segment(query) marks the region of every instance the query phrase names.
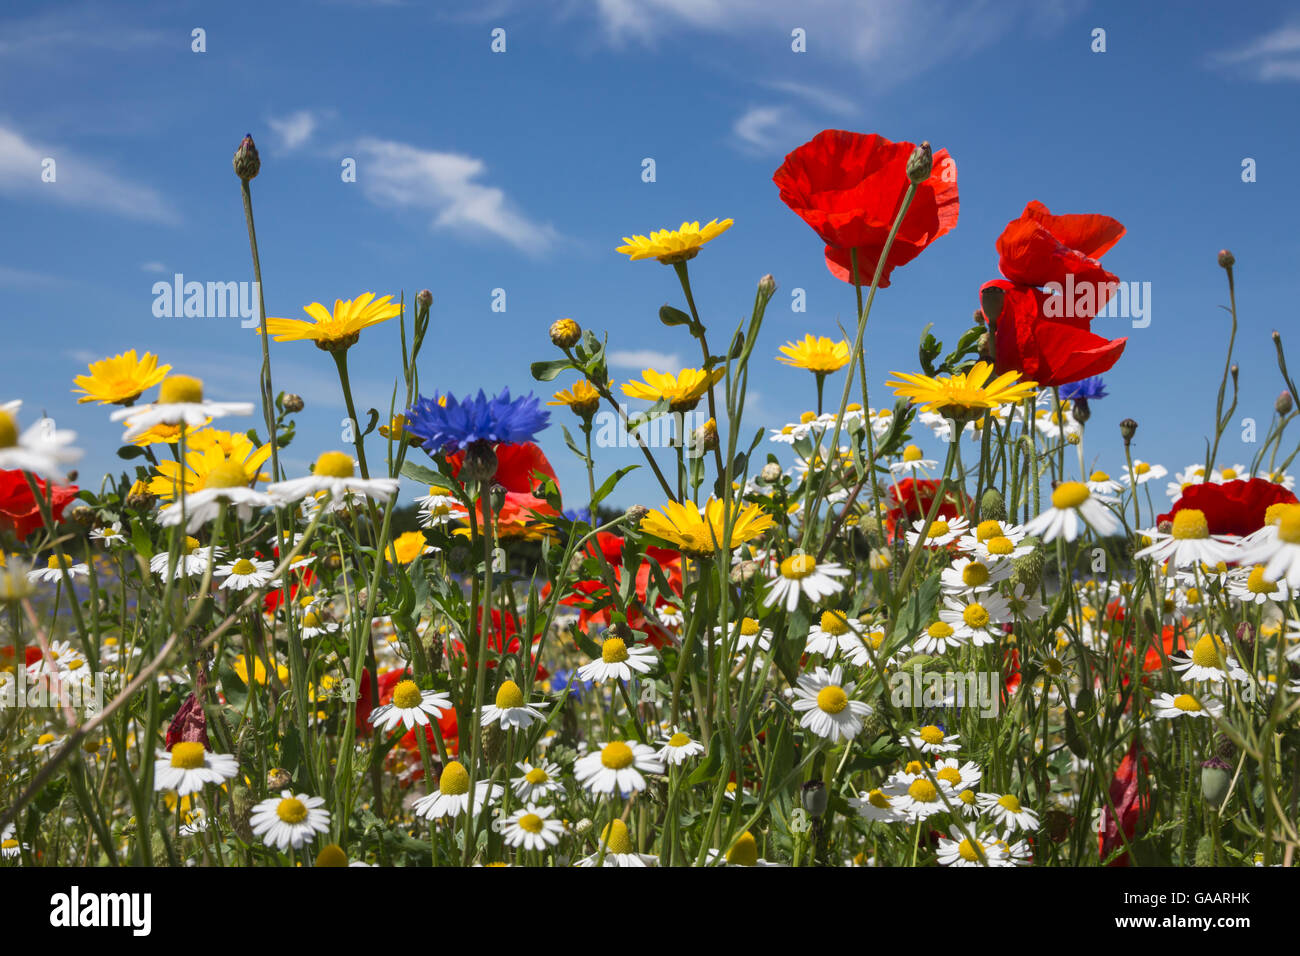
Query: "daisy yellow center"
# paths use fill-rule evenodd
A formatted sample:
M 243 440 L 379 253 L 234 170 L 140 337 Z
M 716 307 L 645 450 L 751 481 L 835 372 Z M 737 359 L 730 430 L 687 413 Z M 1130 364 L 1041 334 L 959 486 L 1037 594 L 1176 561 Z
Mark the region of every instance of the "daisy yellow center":
M 1080 482 L 1063 482 L 1054 489 L 1052 495 L 1052 503 L 1053 507 L 1060 510 L 1077 508 L 1090 498 L 1090 492 L 1086 485 Z
M 987 542 L 986 546 L 990 554 L 1005 556 L 1012 553 L 1015 548 L 1014 543 L 1008 538 L 1002 535 L 998 535 L 993 537 Z
M 1185 712 L 1196 712 L 1202 710 L 1201 706 L 1195 698 L 1187 694 L 1181 694 L 1174 698 L 1173 704 L 1178 709 Z
M 626 743 L 617 741 L 607 744 L 601 751 L 601 763 L 607 768 L 615 770 L 625 769 L 634 763 L 634 754 L 632 750 Z
M 816 413 L 810 411 L 806 411 L 800 415 L 800 424 L 808 424 L 816 419 Z
M 355 474 L 355 464 L 352 456 L 336 451 L 321 453 L 316 462 L 313 473 L 319 476 L 326 476 L 334 478 L 352 478 Z
M 979 523 L 976 529 L 976 537 L 978 541 L 985 541 L 995 537 L 1003 535 L 1000 521 L 990 519 Z
M 1135 474 L 1141 475 L 1149 473 L 1152 467 L 1148 463 L 1142 462 L 1138 462 L 1134 468 Z
M 797 554 L 784 559 L 780 566 L 780 573 L 784 578 L 797 580 L 802 579 L 812 574 L 816 569 L 817 564 L 815 558 L 806 554 Z
M 1230 467 L 1222 470 L 1222 477 L 1226 480 L 1231 480 L 1236 478 L 1238 473 L 1237 473 L 1236 469 Z
M 740 628 L 740 634 L 744 636 L 752 636 L 757 635 L 760 629 L 759 622 L 752 618 L 744 618 L 741 623 Z
M 215 465 L 209 470 L 204 478 L 204 486 L 208 488 L 230 488 L 247 486 L 249 479 L 242 463 L 232 460 L 228 460 Z
M 944 733 L 942 729 L 934 725 L 927 725 L 919 730 L 918 736 L 927 744 L 932 745 L 937 745 L 944 741 Z
M 171 766 L 182 769 L 189 770 L 198 769 L 204 765 L 206 748 L 199 742 L 179 742 L 173 745 L 171 756 Z
M 792 434 L 794 430 L 793 426 L 789 425 L 784 425 L 781 430 L 781 434 L 786 435 Z
M 54 735 L 49 733 L 44 733 L 38 737 L 37 744 L 39 746 L 43 746 L 52 743 L 55 739 Z
M 1108 473 L 1101 471 L 1094 471 L 1090 476 L 1090 481 L 1095 482 L 1105 482 L 1110 480 Z
M 823 711 L 830 714 L 837 714 L 843 711 L 848 705 L 848 697 L 840 686 L 831 685 L 823 688 L 819 691 L 816 699 L 818 707 Z
M 959 770 L 954 767 L 946 767 L 936 773 L 937 778 L 947 782 L 955 788 L 961 781 L 961 775 Z
M 976 801 L 976 794 L 971 789 L 965 789 L 958 795 L 958 799 L 967 805 L 973 805 Z
M 398 683 L 394 689 L 392 701 L 397 709 L 405 710 L 415 708 L 420 705 L 423 697 L 421 690 L 413 680 L 405 680 Z
M 328 844 L 321 850 L 316 859 L 315 863 L 316 867 L 348 867 L 348 862 L 346 854 L 337 844 Z
M 1201 597 L 1199 589 L 1190 586 L 1185 593 L 1185 598 L 1188 604 L 1199 604 Z
M 232 567 L 232 573 L 239 575 L 248 575 L 254 573 L 256 569 L 255 565 L 248 559 L 241 558 L 234 563 Z
M 188 535 L 184 540 L 183 545 L 183 553 L 187 556 L 191 555 L 199 548 L 199 544 L 198 540 Z
M 941 621 L 937 621 L 929 626 L 926 633 L 933 638 L 947 638 L 953 635 L 953 628 L 945 622 Z
M 972 603 L 965 608 L 963 612 L 963 621 L 967 626 L 975 628 L 982 628 L 987 626 L 990 620 L 989 612 L 980 604 Z
M 0 447 L 7 448 L 17 446 L 19 435 L 17 423 L 13 415 L 9 411 L 0 410 Z
M 1222 641 L 1215 635 L 1205 634 L 1198 640 L 1193 649 L 1193 661 L 1197 666 L 1216 669 L 1222 669 L 1225 649 Z
M 321 623 L 319 615 L 314 611 L 309 611 L 304 614 L 302 623 L 305 628 L 318 628 Z
M 690 737 L 685 732 L 678 732 L 669 737 L 668 745 L 675 748 L 683 747 L 690 743 Z
M 532 785 L 536 785 L 544 783 L 548 781 L 549 777 L 545 770 L 541 768 L 534 768 L 525 773 L 525 780 Z
M 873 789 L 869 794 L 867 799 L 870 804 L 880 809 L 891 809 L 891 804 L 889 798 L 879 789 Z
M 609 853 L 620 855 L 626 855 L 634 852 L 628 827 L 625 822 L 620 819 L 615 819 L 602 831 L 602 838 Z
M 958 851 L 961 858 L 968 862 L 978 862 L 980 858 L 979 851 L 974 843 L 969 839 L 963 839 L 959 845 Z
M 908 445 L 905 449 L 902 457 L 904 462 L 914 462 L 922 459 L 922 453 L 918 446 L 912 445 Z
M 161 384 L 159 390 L 158 403 L 165 404 L 198 403 L 203 402 L 203 384 L 200 379 L 185 375 L 169 375 Z
M 65 554 L 52 554 L 47 561 L 47 569 L 56 570 L 70 568 L 73 563 L 72 558 Z
M 1291 544 L 1300 544 L 1300 505 L 1291 505 L 1283 511 L 1278 524 L 1278 537 L 1281 541 Z
M 534 813 L 525 813 L 518 821 L 519 828 L 529 833 L 537 834 L 542 832 L 544 827 L 542 817 Z
M 439 789 L 442 794 L 457 796 L 465 794 L 469 791 L 469 776 L 465 767 L 458 761 L 450 761 L 444 766 L 439 779 Z
M 741 866 L 753 866 L 757 864 L 758 858 L 756 841 L 751 833 L 745 832 L 728 851 L 726 859 L 729 864 Z
M 626 661 L 629 657 L 625 642 L 621 638 L 613 637 L 603 641 L 601 654 L 603 662 L 612 664 Z
M 940 537 L 950 532 L 950 527 L 947 521 L 941 519 L 933 522 L 929 530 L 928 537 L 933 538 Z
M 970 587 L 977 587 L 986 584 L 990 575 L 988 567 L 981 563 L 973 561 L 965 566 L 962 571 L 962 580 L 964 584 Z
M 903 772 L 908 775 L 915 776 L 920 775 L 924 770 L 924 765 L 919 761 L 910 761 L 905 766 Z
M 1176 514 L 1173 519 L 1171 533 L 1174 538 L 1182 540 L 1195 539 L 1203 539 L 1209 537 L 1208 524 L 1205 513 L 1197 509 L 1184 509 Z
M 1256 565 L 1249 574 L 1247 582 L 1247 588 L 1251 593 L 1260 594 L 1269 594 L 1277 591 L 1277 583 L 1268 581 L 1264 577 L 1264 565 Z
M 998 805 L 1013 813 L 1020 813 L 1022 809 L 1021 804 L 1017 797 L 1011 794 L 1007 794 L 999 798 Z
M 19 840 L 10 838 L 12 839 L 7 839 L 0 843 L 0 849 L 7 850 L 13 850 L 19 848 Z
M 822 631 L 830 635 L 837 637 L 846 633 L 850 630 L 846 620 L 843 615 L 833 611 L 827 611 L 822 614 L 820 624 Z
M 280 820 L 291 825 L 303 823 L 308 818 L 308 809 L 302 801 L 294 797 L 290 797 L 280 800 L 275 811 Z
M 1269 525 L 1277 524 L 1283 515 L 1289 508 L 1293 507 L 1293 503 L 1282 502 L 1278 502 L 1268 506 L 1265 511 L 1264 524 Z
M 497 691 L 495 703 L 498 708 L 503 710 L 523 707 L 525 702 L 522 692 L 517 683 L 511 680 L 506 680 Z
M 909 796 L 917 802 L 926 803 L 935 802 L 938 798 L 938 790 L 928 779 L 920 778 L 911 783 L 907 791 Z

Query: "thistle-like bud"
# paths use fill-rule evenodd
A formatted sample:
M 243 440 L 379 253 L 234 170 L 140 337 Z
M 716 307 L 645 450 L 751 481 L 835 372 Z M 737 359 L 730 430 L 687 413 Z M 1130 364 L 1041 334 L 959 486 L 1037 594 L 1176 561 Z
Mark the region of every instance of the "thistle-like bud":
M 1230 792 L 1232 780 L 1232 765 L 1220 757 L 1215 756 L 1201 764 L 1201 790 L 1203 799 L 1213 809 L 1218 809 L 1226 799 Z
M 692 437 L 695 448 L 710 451 L 718 447 L 719 440 L 716 422 L 712 417 L 701 426 L 695 430 Z
M 503 506 L 505 501 L 507 490 L 503 485 L 494 482 L 490 488 L 490 495 L 492 508 L 494 512 L 499 512 Z
M 916 147 L 907 161 L 906 172 L 909 179 L 913 184 L 920 184 L 930 177 L 932 170 L 933 162 L 931 146 L 928 141 L 924 141 Z
M 582 333 L 581 328 L 577 322 L 570 318 L 561 318 L 550 326 L 549 333 L 552 343 L 560 348 L 565 349 L 573 347 L 580 340 Z
M 1219 266 L 1225 269 L 1231 269 L 1235 264 L 1235 257 L 1228 249 L 1221 249 L 1218 254 L 1217 259 Z
M 783 470 L 779 464 L 775 462 L 769 462 L 763 466 L 760 475 L 760 480 L 767 484 L 775 484 L 780 480 L 783 474 Z
M 469 481 L 486 482 L 495 476 L 498 465 L 498 460 L 491 443 L 484 441 L 475 441 L 467 447 L 459 478 Z
M 1025 593 L 1030 593 L 1038 589 L 1044 565 L 1044 557 L 1037 538 L 1028 537 L 1022 540 L 1022 545 L 1032 545 L 1033 549 L 1030 553 L 1017 558 L 1012 559 L 1013 574 L 1011 579 L 1014 584 L 1023 585 Z
M 629 523 L 637 526 L 645 516 L 648 515 L 650 509 L 642 505 L 634 505 L 625 510 L 625 516 Z
M 417 293 L 416 299 L 417 305 L 423 308 L 429 308 L 433 300 L 433 296 L 432 291 L 426 288 Z
M 84 525 L 89 525 L 94 519 L 94 510 L 87 505 L 79 504 L 73 508 L 68 512 L 68 516 L 71 520 Z
M 305 405 L 303 398 L 299 395 L 295 393 L 285 393 L 283 403 L 284 410 L 289 413 L 296 413 L 300 412 L 304 409 Z
M 1135 434 L 1139 424 L 1133 418 L 1126 418 L 1119 423 L 1120 431 L 1127 448 Z
M 1005 521 L 1007 517 L 1004 497 L 998 489 L 990 487 L 981 497 L 980 514 L 983 518 L 1000 521 Z
M 246 182 L 256 177 L 260 169 L 260 158 L 251 134 L 246 134 L 235 152 L 233 159 L 233 167 L 236 174 L 241 180 Z
M 1080 397 L 1074 401 L 1072 411 L 1073 418 L 1081 424 L 1085 424 L 1090 419 L 1091 415 L 1090 406 L 1086 397 Z
M 742 584 L 750 580 L 759 573 L 760 563 L 756 561 L 742 561 L 731 568 L 729 577 L 732 584 Z
M 777 286 L 773 275 L 767 273 L 759 281 L 758 288 L 759 293 L 767 297 L 773 296 Z
M 1280 393 L 1275 401 L 1275 410 L 1279 416 L 1285 416 L 1290 413 L 1294 406 L 1292 397 L 1289 391 L 1284 391 Z

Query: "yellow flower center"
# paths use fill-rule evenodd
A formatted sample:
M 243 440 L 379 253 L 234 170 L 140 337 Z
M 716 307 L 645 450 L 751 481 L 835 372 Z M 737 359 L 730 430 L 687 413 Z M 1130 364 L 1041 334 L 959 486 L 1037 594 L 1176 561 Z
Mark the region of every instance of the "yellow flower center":
M 947 782 L 954 787 L 961 782 L 961 775 L 959 770 L 954 767 L 946 767 L 937 772 L 936 777 L 939 779 Z
M 879 809 L 891 809 L 891 804 L 889 798 L 879 789 L 873 789 L 868 795 L 868 802 Z
M 305 628 L 315 628 L 320 626 L 321 620 L 319 615 L 315 610 L 310 610 L 305 613 L 303 617 L 302 623 Z
M 904 773 L 913 776 L 920 775 L 924 769 L 923 763 L 919 761 L 909 761 L 904 768 Z
M 531 768 L 525 775 L 525 780 L 529 783 L 535 785 L 541 784 L 548 781 L 549 777 L 545 770 L 541 768 Z
M 1020 813 L 1022 809 L 1021 803 L 1015 795 L 1008 794 L 999 798 L 997 802 L 1000 806 L 1008 810 L 1013 813 Z
M 841 613 L 833 611 L 826 611 L 821 616 L 820 625 L 823 632 L 837 637 L 846 633 L 850 630 L 846 619 Z
M 675 748 L 683 747 L 690 743 L 690 737 L 685 732 L 678 732 L 669 737 L 668 745 Z
M 16 446 L 18 442 L 19 434 L 17 423 L 13 415 L 9 411 L 0 410 L 0 447 L 8 448 Z
M 1171 533 L 1174 538 L 1182 540 L 1195 539 L 1203 539 L 1209 537 L 1208 523 L 1204 513 L 1197 509 L 1184 509 L 1174 516 Z
M 495 702 L 497 707 L 504 710 L 523 707 L 525 703 L 522 691 L 514 680 L 505 680 L 497 691 Z
M 69 555 L 63 554 L 52 554 L 47 561 L 47 569 L 56 570 L 71 568 L 73 564 L 73 560 Z
M 1142 475 L 1151 471 L 1151 467 L 1148 463 L 1142 462 L 1138 462 L 1134 467 L 1135 474 Z
M 204 487 L 211 488 L 230 488 L 248 486 L 249 478 L 242 463 L 234 460 L 227 460 L 215 465 L 209 470 L 204 478 Z
M 1229 467 L 1222 470 L 1221 476 L 1226 480 L 1231 480 L 1236 478 L 1238 474 L 1234 468 Z
M 346 854 L 337 844 L 327 844 L 320 852 L 315 861 L 315 867 L 348 867 L 348 862 Z
M 784 559 L 780 566 L 780 573 L 784 578 L 797 580 L 802 579 L 812 574 L 816 569 L 816 561 L 813 556 L 806 554 L 797 554 Z
M 756 841 L 752 833 L 747 831 L 739 837 L 727 853 L 726 860 L 729 864 L 741 866 L 753 866 L 757 864 L 758 856 Z
M 1108 482 L 1110 479 L 1108 473 L 1099 470 L 1093 472 L 1090 476 L 1089 480 L 1093 482 Z
M 203 384 L 200 379 L 190 376 L 177 374 L 169 376 L 160 384 L 158 402 L 162 404 L 199 403 L 203 401 Z
M 198 769 L 204 765 L 206 749 L 201 742 L 179 742 L 174 744 L 171 753 L 171 766 L 187 770 Z
M 602 839 L 606 845 L 608 852 L 618 855 L 630 854 L 634 852 L 629 830 L 625 822 L 617 818 L 604 828 L 602 835 Z
M 248 575 L 256 572 L 256 566 L 248 559 L 241 558 L 232 565 L 232 573 L 238 575 Z
M 973 805 L 976 801 L 976 794 L 970 789 L 962 790 L 958 797 L 958 798 L 963 803 L 967 805 Z
M 1193 663 L 1201 667 L 1222 669 L 1224 663 L 1225 647 L 1221 639 L 1211 634 L 1205 634 L 1195 644 L 1193 650 Z
M 905 449 L 902 457 L 904 462 L 914 462 L 922 459 L 922 453 L 918 446 L 912 445 L 908 445 Z
M 291 824 L 300 824 L 308 818 L 308 809 L 304 803 L 295 797 L 288 797 L 279 801 L 276 810 L 277 815 L 281 821 Z
M 963 839 L 959 845 L 958 851 L 961 858 L 968 862 L 978 862 L 980 858 L 980 853 L 975 844 L 969 839 Z
M 806 411 L 800 415 L 800 424 L 807 424 L 815 420 L 817 416 L 815 412 L 810 411 Z
M 539 815 L 532 813 L 527 813 L 518 819 L 518 827 L 527 832 L 535 834 L 542 832 L 544 827 L 543 820 Z
M 465 794 L 469 791 L 469 776 L 465 767 L 458 761 L 453 761 L 448 762 L 443 768 L 439 778 L 439 789 L 442 794 L 457 796 Z
M 941 519 L 933 522 L 929 530 L 928 537 L 933 538 L 940 537 L 949 533 L 950 527 L 947 521 Z
M 1052 504 L 1054 508 L 1061 510 L 1077 508 L 1089 499 L 1091 493 L 1084 482 L 1061 482 L 1054 490 L 1052 494 Z
M 1300 505 L 1289 505 L 1282 513 L 1278 525 L 1278 537 L 1281 541 L 1291 544 L 1300 544 Z
M 1196 712 L 1202 710 L 1201 706 L 1195 698 L 1187 694 L 1182 694 L 1175 697 L 1173 703 L 1176 708 L 1185 712 Z
M 927 634 L 933 638 L 947 638 L 953 635 L 953 628 L 945 622 L 941 621 L 937 621 L 927 628 Z
M 740 634 L 744 636 L 753 636 L 759 634 L 760 626 L 757 620 L 750 618 L 744 618 L 741 623 L 740 630 Z
M 316 462 L 313 473 L 319 476 L 326 476 L 336 478 L 352 478 L 355 474 L 355 464 L 353 458 L 345 453 L 336 451 L 321 453 Z
M 982 542 L 994 537 L 1003 535 L 1000 521 L 990 519 L 980 522 L 976 529 L 976 540 Z
M 187 556 L 192 555 L 200 546 L 198 540 L 192 536 L 188 536 L 184 539 L 183 546 L 183 553 Z
M 1199 589 L 1192 587 L 1188 587 L 1185 593 L 1185 598 L 1188 604 L 1199 604 L 1201 597 Z
M 606 663 L 619 663 L 628 660 L 629 656 L 625 642 L 617 637 L 612 637 L 605 640 L 602 645 L 602 660 Z
M 908 794 L 914 801 L 925 803 L 933 802 L 938 799 L 938 792 L 936 787 L 928 780 L 924 778 L 919 778 L 912 782 L 908 789 Z
M 816 698 L 818 707 L 826 713 L 837 714 L 843 711 L 848 705 L 848 698 L 842 687 L 831 685 L 820 690 Z
M 963 610 L 963 620 L 966 625 L 973 628 L 981 628 L 985 627 L 989 624 L 990 618 L 989 614 L 983 606 L 977 603 L 971 603 Z
M 0 843 L 0 849 L 5 850 L 16 850 L 19 846 L 19 840 L 10 838 L 12 839 L 7 839 Z
M 419 706 L 423 699 L 423 695 L 418 685 L 412 680 L 403 680 L 395 686 L 392 701 L 395 708 L 403 710 L 413 709 Z
M 52 743 L 55 739 L 54 735 L 50 733 L 44 733 L 39 736 L 37 742 L 37 746 L 43 746 Z
M 927 725 L 919 730 L 918 736 L 927 744 L 931 745 L 935 745 L 943 743 L 945 734 L 942 729 L 934 725 Z
M 962 570 L 962 582 L 969 587 L 975 587 L 985 585 L 989 579 L 990 573 L 988 567 L 981 563 L 972 560 Z
M 1267 581 L 1264 577 L 1264 565 L 1256 565 L 1249 574 L 1247 582 L 1247 589 L 1253 594 L 1270 594 L 1278 590 L 1276 582 Z
M 1002 555 L 1007 555 L 1013 553 L 1015 546 L 1013 542 L 1008 538 L 1001 535 L 990 538 L 986 545 L 987 549 L 991 554 Z
M 632 750 L 626 743 L 616 741 L 608 744 L 601 750 L 601 763 L 609 769 L 620 770 L 632 765 L 634 761 L 634 754 Z

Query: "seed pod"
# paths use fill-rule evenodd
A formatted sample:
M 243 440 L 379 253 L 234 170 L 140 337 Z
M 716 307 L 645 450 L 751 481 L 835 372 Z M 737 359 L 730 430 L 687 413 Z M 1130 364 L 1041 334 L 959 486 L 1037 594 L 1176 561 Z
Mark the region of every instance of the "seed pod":
M 234 170 L 239 178 L 246 182 L 256 177 L 260 169 L 260 158 L 251 134 L 247 134 L 241 142 L 235 153 L 232 161 Z
M 983 518 L 996 520 L 1000 522 L 1007 520 L 1007 515 L 1004 497 L 997 488 L 988 488 L 981 497 L 980 513 Z
M 1207 805 L 1216 810 L 1222 805 L 1229 795 L 1232 779 L 1231 764 L 1216 755 L 1201 764 L 1201 788 L 1202 796 Z

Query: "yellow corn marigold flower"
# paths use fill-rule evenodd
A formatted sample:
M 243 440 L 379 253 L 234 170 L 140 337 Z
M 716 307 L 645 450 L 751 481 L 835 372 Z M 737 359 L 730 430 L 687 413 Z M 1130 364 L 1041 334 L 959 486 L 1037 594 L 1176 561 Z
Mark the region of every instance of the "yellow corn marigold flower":
M 267 332 L 278 342 L 308 340 L 315 342 L 318 348 L 333 352 L 343 351 L 355 344 L 361 332 L 368 327 L 399 315 L 402 309 L 400 304 L 391 302 L 391 294 L 376 300 L 374 293 L 366 293 L 353 300 L 335 300 L 332 313 L 317 301 L 303 308 L 313 321 L 284 318 L 266 318 Z
M 668 400 L 672 411 L 688 411 L 694 408 L 714 384 L 725 375 L 725 368 L 718 368 L 708 372 L 701 369 L 683 369 L 676 376 L 647 368 L 642 373 L 643 381 L 633 381 L 622 385 L 622 392 L 630 397 L 656 402 L 662 400 Z
M 724 541 L 724 502 L 710 497 L 702 512 L 690 501 L 683 503 L 669 502 L 661 512 L 652 510 L 641 519 L 639 526 L 641 530 L 671 543 L 684 552 L 699 555 L 713 554 Z M 733 508 L 733 521 L 730 541 L 726 544 L 727 550 L 733 550 L 742 544 L 761 535 L 773 526 L 775 520 L 756 503 L 740 508 Z
M 248 683 L 248 670 L 245 656 L 241 654 L 236 657 L 232 663 L 232 670 L 246 686 Z M 262 658 L 254 656 L 253 675 L 255 682 L 260 685 L 265 685 L 267 681 L 267 670 Z M 286 666 L 276 662 L 276 674 L 281 683 L 288 683 L 289 673 Z
M 971 412 L 994 408 L 1034 397 L 1036 382 L 1018 382 L 1019 372 L 1009 371 L 989 382 L 994 366 L 980 361 L 967 372 L 944 377 L 931 377 L 917 374 L 892 372 L 900 381 L 886 382 L 887 386 L 894 388 L 896 394 L 910 399 L 912 404 L 922 406 L 923 411 L 938 411 L 946 417 L 965 417 Z
M 826 336 L 816 337 L 808 333 L 800 342 L 788 342 L 778 350 L 783 354 L 776 356 L 777 360 L 793 367 L 805 369 L 823 375 L 837 371 L 849 362 L 850 352 L 847 340 L 836 342 Z
M 388 560 L 405 565 L 409 565 L 418 558 L 429 551 L 430 547 L 424 534 L 419 531 L 412 531 L 403 534 L 394 539 L 387 551 Z
M 601 394 L 586 380 L 580 380 L 573 385 L 571 389 L 564 389 L 556 392 L 553 396 L 554 400 L 546 403 L 551 406 L 568 406 L 579 418 L 588 419 L 598 408 Z
M 88 364 L 89 375 L 75 376 L 74 381 L 80 387 L 72 391 L 83 392 L 77 403 L 97 402 L 102 405 L 117 404 L 128 406 L 147 389 L 160 383 L 171 369 L 169 365 L 157 366 L 157 356 L 147 352 L 138 359 L 135 349 Z
M 249 484 L 268 476 L 258 470 L 270 458 L 271 449 L 268 443 L 256 449 L 246 436 L 208 429 L 197 434 L 207 436 L 193 449 L 187 448 L 184 467 L 178 462 L 171 460 L 160 461 L 155 469 L 158 473 L 149 480 L 146 491 L 164 500 L 171 500 L 181 486 L 188 496 L 206 487 L 208 477 L 216 471 L 225 472 L 228 464 L 237 464 L 243 471 Z
M 653 232 L 648 236 L 638 235 L 623 238 L 625 245 L 618 247 L 616 251 L 628 255 L 631 262 L 655 257 L 663 264 L 673 264 L 686 261 L 698 254 L 699 248 L 730 228 L 733 223 L 733 219 L 726 219 L 720 222 L 716 218 L 701 228 L 699 222 L 683 222 L 678 230 L 661 230 Z

